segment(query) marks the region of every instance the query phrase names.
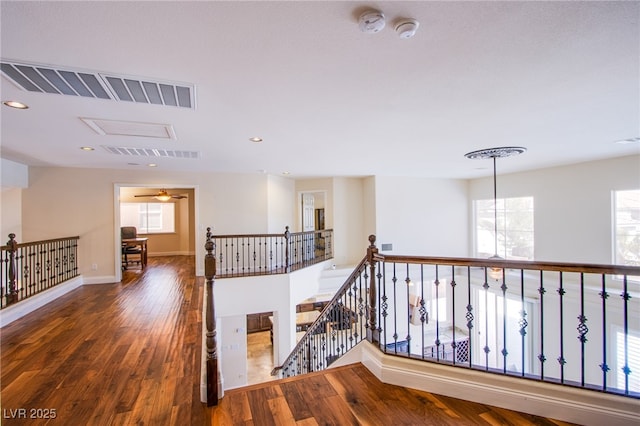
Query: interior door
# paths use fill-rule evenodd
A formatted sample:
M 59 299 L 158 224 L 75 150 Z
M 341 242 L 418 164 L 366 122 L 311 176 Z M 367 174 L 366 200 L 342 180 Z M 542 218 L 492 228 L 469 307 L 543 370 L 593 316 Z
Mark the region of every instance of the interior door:
M 315 230 L 315 222 L 314 211 L 315 213 L 314 204 L 314 194 L 302 194 L 302 222 L 303 232 L 311 231 Z
M 315 199 L 313 194 L 305 193 L 307 194 L 302 194 L 302 222 L 303 232 L 314 231 L 315 229 L 315 211 L 314 207 L 315 203 Z M 309 234 L 304 234 L 302 240 L 302 248 L 303 261 L 311 259 L 313 257 L 314 249 L 314 232 Z

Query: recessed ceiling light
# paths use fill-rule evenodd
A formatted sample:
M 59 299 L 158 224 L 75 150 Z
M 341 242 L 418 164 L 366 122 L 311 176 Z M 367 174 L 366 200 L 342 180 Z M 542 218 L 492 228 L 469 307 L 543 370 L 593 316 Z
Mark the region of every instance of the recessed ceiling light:
M 253 137 L 249 139 L 250 141 L 258 143 L 263 141 L 263 139 L 259 137 Z
M 151 167 L 157 167 L 157 164 L 153 163 L 150 163 L 146 166 Z
M 284 175 L 288 175 L 291 173 L 288 171 L 283 171 L 282 174 Z
M 640 142 L 640 137 L 634 137 L 632 138 L 625 139 L 623 140 L 618 140 L 614 142 L 617 144 L 631 144 Z
M 86 146 L 84 146 L 80 148 L 81 150 L 86 151 L 92 151 L 96 150 L 92 147 Z
M 7 106 L 12 108 L 21 109 L 26 109 L 30 108 L 25 104 L 17 101 L 6 101 L 2 102 Z

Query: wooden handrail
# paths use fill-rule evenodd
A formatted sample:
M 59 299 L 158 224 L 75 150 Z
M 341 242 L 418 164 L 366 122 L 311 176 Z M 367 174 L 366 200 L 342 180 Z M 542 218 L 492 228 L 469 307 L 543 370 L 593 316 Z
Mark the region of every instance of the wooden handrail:
M 638 398 L 639 394 L 629 385 L 633 372 L 628 359 L 632 347 L 627 338 L 638 315 L 632 300 L 638 289 L 635 277 L 640 276 L 640 266 L 443 257 L 388 255 L 380 254 L 375 245 L 375 236 L 371 234 L 366 255 L 293 349 L 282 365 L 274 368 L 272 374 L 286 377 L 324 369 L 365 338 L 387 354 L 528 379 L 554 383 Z M 611 382 L 611 354 L 608 348 L 623 345 L 624 366 L 620 369 L 626 376 L 623 382 Z M 501 336 L 474 343 L 473 338 L 476 328 L 488 336 L 491 328 L 502 329 Z M 489 294 L 496 298 L 495 319 L 488 320 L 489 309 L 472 295 L 477 292 L 487 305 Z M 610 330 L 615 324 L 625 337 L 614 342 Z M 490 273 L 496 268 L 501 272 L 500 279 Z M 502 314 L 498 314 L 497 299 L 501 298 Z M 504 314 L 515 306 L 518 313 Z M 501 270 L 520 271 L 504 275 Z M 573 277 L 563 273 L 580 274 Z
M 535 270 L 590 273 L 620 275 L 640 276 L 640 266 L 615 265 L 576 263 L 570 263 L 539 261 L 503 260 L 451 257 L 404 256 L 392 255 L 386 255 L 375 253 L 374 260 L 382 262 L 387 262 L 421 264 L 433 264 L 455 266 L 487 267 L 491 268 Z
M 52 239 L 43 240 L 30 242 L 21 243 L 17 243 L 15 247 L 16 249 L 18 248 L 34 246 L 44 244 L 57 242 L 71 240 L 77 240 L 81 237 L 77 236 L 73 236 L 71 237 L 63 237 Z M 10 247 L 8 245 L 0 246 L 0 250 L 10 250 Z

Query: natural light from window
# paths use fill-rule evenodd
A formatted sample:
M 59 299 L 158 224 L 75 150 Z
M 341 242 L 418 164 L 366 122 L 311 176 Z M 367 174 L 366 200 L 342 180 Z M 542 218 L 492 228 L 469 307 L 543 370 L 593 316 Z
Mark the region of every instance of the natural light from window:
M 120 206 L 120 214 L 121 226 L 136 226 L 138 234 L 171 233 L 175 232 L 175 204 L 170 202 L 168 203 L 122 203 Z
M 613 199 L 614 209 L 614 264 L 623 265 L 640 266 L 640 190 L 626 190 L 622 191 L 615 191 Z
M 494 200 L 474 200 L 475 226 L 475 256 L 481 258 L 488 258 L 496 254 L 505 259 L 528 260 L 534 260 L 534 204 L 533 197 L 520 197 L 516 198 L 497 199 L 497 253 L 495 253 L 495 227 Z

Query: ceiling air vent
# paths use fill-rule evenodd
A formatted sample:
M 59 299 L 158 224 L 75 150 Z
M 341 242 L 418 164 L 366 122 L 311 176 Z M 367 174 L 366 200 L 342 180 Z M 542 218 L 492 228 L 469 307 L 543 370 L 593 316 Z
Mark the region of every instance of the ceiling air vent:
M 174 158 L 195 159 L 199 158 L 199 151 L 173 150 L 154 148 L 135 148 L 129 147 L 103 146 L 101 147 L 113 154 L 119 155 L 134 156 L 151 157 Z
M 19 87 L 27 91 L 116 100 L 121 101 L 171 106 L 195 109 L 194 85 L 186 83 L 178 83 L 106 73 L 68 69 L 43 65 L 2 61 L 0 67 L 2 74 L 12 81 Z

